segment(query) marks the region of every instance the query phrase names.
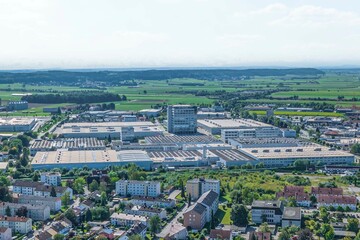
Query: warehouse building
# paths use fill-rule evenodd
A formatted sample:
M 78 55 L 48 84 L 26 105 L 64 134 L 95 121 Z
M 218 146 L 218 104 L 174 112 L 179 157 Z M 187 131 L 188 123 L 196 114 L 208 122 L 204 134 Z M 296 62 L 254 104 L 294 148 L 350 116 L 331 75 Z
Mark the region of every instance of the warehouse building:
M 9 101 L 7 106 L 7 110 L 10 111 L 15 111 L 24 110 L 28 109 L 28 102 L 26 101 Z
M 248 164 L 255 165 L 259 163 L 256 159 L 243 153 L 238 150 L 232 149 L 228 149 L 226 150 L 209 150 L 211 153 L 219 157 L 217 164 L 220 167 L 229 167 L 240 166 Z
M 222 129 L 221 132 L 221 138 L 224 142 L 228 142 L 229 139 L 240 138 L 273 138 L 282 137 L 283 133 L 279 128 L 271 126 L 267 127 L 263 127 L 246 129 Z
M 221 130 L 226 129 L 246 129 L 267 128 L 275 128 L 271 125 L 267 124 L 253 120 L 249 119 L 205 119 L 203 120 L 199 120 L 197 121 L 198 127 L 202 128 L 203 129 L 207 132 L 214 135 L 219 135 L 221 134 Z
M 114 150 L 106 150 L 102 151 L 98 150 L 88 151 L 76 151 L 59 150 L 51 152 L 38 152 L 34 157 L 31 164 L 34 169 L 42 169 L 65 168 L 81 168 L 85 166 L 96 169 L 100 169 L 105 168 L 111 166 L 124 166 L 133 163 L 142 168 L 146 170 L 151 170 L 152 166 L 152 161 L 149 157 L 147 153 L 143 151 L 134 150 L 122 151 L 117 152 Z
M 0 132 L 24 132 L 31 131 L 35 125 L 37 121 L 35 118 L 15 118 L 9 119 L 5 118 L 1 118 L 0 121 Z
M 146 143 L 153 144 L 173 143 L 178 145 L 181 146 L 185 144 L 204 144 L 217 143 L 221 143 L 223 142 L 213 137 L 205 135 L 192 135 L 182 136 L 174 135 L 172 136 L 163 136 L 145 137 L 145 139 Z
M 142 109 L 144 110 L 140 110 L 138 113 L 138 114 L 143 115 L 149 118 L 151 117 L 155 117 L 159 116 L 162 110 L 163 109 Z
M 99 140 L 96 138 L 63 138 L 65 139 L 47 140 L 37 139 L 31 144 L 30 149 L 30 153 L 33 157 L 37 152 L 41 151 L 43 152 L 50 151 L 55 151 L 58 149 L 66 149 L 70 151 L 83 150 L 105 150 L 105 143 L 103 140 Z
M 312 163 L 320 163 L 329 165 L 340 164 L 350 164 L 354 163 L 355 157 L 351 154 L 343 151 L 332 149 L 325 147 L 312 146 L 308 147 L 288 147 L 266 148 L 243 148 L 239 149 L 243 154 L 249 157 L 254 159 L 259 162 L 263 162 L 265 166 L 270 167 L 278 167 L 287 166 L 292 164 L 298 160 L 306 160 Z
M 159 143 L 151 144 L 133 143 L 125 142 L 118 140 L 113 140 L 111 143 L 111 148 L 115 150 L 134 150 L 153 151 L 173 151 L 178 150 L 181 148 L 179 146 L 174 143 Z
M 228 142 L 230 145 L 236 148 L 260 148 L 285 147 L 289 147 L 308 146 L 313 145 L 312 143 L 298 140 L 299 139 L 285 138 L 237 138 L 233 139 L 229 139 Z
M 82 122 L 80 123 L 68 123 L 64 124 L 61 128 L 56 129 L 55 133 L 56 133 L 63 137 L 68 138 L 89 138 L 108 139 L 106 138 L 119 139 L 125 141 L 132 141 L 136 139 L 152 136 L 163 135 L 163 130 L 158 127 L 154 124 L 150 122 L 95 122 L 97 123 L 89 122 Z

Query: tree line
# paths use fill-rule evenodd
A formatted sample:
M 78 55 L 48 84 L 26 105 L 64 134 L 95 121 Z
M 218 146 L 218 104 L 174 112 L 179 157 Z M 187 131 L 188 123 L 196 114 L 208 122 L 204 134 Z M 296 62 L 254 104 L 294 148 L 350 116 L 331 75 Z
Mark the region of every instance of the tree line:
M 50 104 L 55 103 L 74 103 L 78 104 L 93 103 L 103 102 L 118 101 L 126 100 L 126 97 L 116 94 L 107 92 L 99 91 L 73 91 L 69 92 L 65 92 L 60 94 L 39 94 L 24 96 L 20 100 L 27 101 L 30 103 L 46 103 Z

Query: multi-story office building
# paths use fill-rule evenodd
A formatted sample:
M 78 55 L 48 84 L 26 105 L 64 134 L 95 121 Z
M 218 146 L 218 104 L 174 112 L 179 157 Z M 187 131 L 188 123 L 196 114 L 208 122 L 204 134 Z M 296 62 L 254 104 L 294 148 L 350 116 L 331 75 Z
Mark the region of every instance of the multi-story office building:
M 219 195 L 220 195 L 220 182 L 219 180 L 209 179 L 205 179 L 199 178 L 201 179 L 194 179 L 187 181 L 186 186 L 186 190 L 188 194 L 190 194 L 192 199 L 194 200 L 198 199 L 201 195 L 210 190 L 211 190 L 215 192 Z
M 266 222 L 270 224 L 280 224 L 281 222 L 284 209 L 283 203 L 280 201 L 254 201 L 252 204 L 251 208 L 252 220 L 254 223 L 259 224 Z
M 132 195 L 137 196 L 145 196 L 156 197 L 161 194 L 160 183 L 161 182 L 143 181 L 134 181 L 124 180 L 120 180 L 116 182 L 116 193 L 122 196 Z
M 8 103 L 7 110 L 9 111 L 20 110 L 24 110 L 28 109 L 28 102 L 26 101 L 11 101 L 9 102 Z
M 197 132 L 197 110 L 196 106 L 186 105 L 172 105 L 167 107 L 167 125 L 168 131 L 169 133 L 182 134 L 192 134 Z
M 14 216 L 16 217 L 2 216 L 0 216 L 0 227 L 10 228 L 13 232 L 17 232 L 22 234 L 26 234 L 32 230 L 32 219 L 30 218 Z
M 44 183 L 54 186 L 60 186 L 61 184 L 61 174 L 57 172 L 42 172 L 40 176 L 41 176 L 40 179 L 41 182 Z

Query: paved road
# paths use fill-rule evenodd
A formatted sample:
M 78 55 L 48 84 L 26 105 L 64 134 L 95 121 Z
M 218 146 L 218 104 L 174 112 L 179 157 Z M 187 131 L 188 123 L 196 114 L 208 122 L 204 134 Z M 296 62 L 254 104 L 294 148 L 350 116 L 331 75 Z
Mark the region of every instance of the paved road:
M 179 212 L 178 213 L 163 229 L 158 235 L 157 233 L 157 237 L 161 238 L 165 238 L 165 236 L 167 236 L 172 226 L 173 225 L 180 224 L 182 223 L 178 223 L 178 219 L 183 216 L 183 214 L 188 208 L 187 204 L 186 204 L 183 209 Z
M 181 190 L 174 190 L 168 197 L 168 199 L 176 200 L 176 196 L 180 194 L 181 192 Z

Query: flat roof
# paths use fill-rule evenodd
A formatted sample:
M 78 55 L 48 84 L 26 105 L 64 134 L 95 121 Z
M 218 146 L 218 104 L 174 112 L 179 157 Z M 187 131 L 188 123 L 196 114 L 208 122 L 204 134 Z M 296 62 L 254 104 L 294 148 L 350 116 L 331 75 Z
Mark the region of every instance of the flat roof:
M 225 161 L 251 161 L 256 160 L 249 156 L 237 150 L 233 149 L 218 150 L 214 149 L 210 149 L 209 151 L 220 158 Z
M 57 132 L 64 134 L 75 133 L 97 133 L 101 132 L 106 133 L 119 132 L 126 126 L 121 127 L 117 127 L 107 126 L 108 127 L 102 126 L 94 126 L 92 127 L 82 127 L 62 128 L 57 130 Z M 134 132 L 162 132 L 163 130 L 156 126 L 134 126 Z M 130 127 L 132 126 L 128 126 L 126 127 Z
M 297 220 L 301 220 L 301 208 L 299 207 L 285 207 L 283 213 L 283 219 Z
M 28 125 L 32 123 L 37 119 L 34 118 L 10 118 L 12 119 L 4 118 L 0 118 L 0 125 Z
M 209 143 L 221 143 L 223 142 L 211 136 L 203 135 L 183 135 L 185 136 L 179 135 L 174 135 L 172 136 L 157 136 L 145 137 L 145 141 L 152 143 L 185 143 L 204 143 L 208 144 Z
M 156 126 L 155 124 L 149 121 L 138 121 L 136 122 L 87 122 L 71 123 L 67 123 L 63 124 L 62 129 L 67 128 L 82 127 L 86 128 L 87 127 L 129 127 L 134 126 L 132 127 L 139 126 Z
M 122 162 L 145 161 L 151 161 L 151 160 L 145 151 L 133 150 L 121 151 L 117 152 L 114 150 L 86 150 L 76 151 L 59 150 L 51 152 L 37 152 L 32 161 L 32 164 L 61 164 L 92 163 L 115 162 Z
M 271 125 L 267 124 L 257 121 L 249 119 L 204 119 L 202 120 L 197 120 L 198 123 L 210 128 L 245 128 L 264 127 L 274 127 Z
M 238 150 L 240 151 L 253 156 L 259 159 L 267 159 L 272 158 L 276 159 L 281 158 L 295 158 L 318 157 L 353 157 L 354 155 L 343 151 L 337 150 L 333 150 L 323 146 L 314 146 L 310 147 L 286 147 L 264 148 L 242 148 Z
M 284 144 L 292 144 L 295 146 L 293 147 L 299 146 L 310 145 L 314 145 L 313 143 L 304 141 L 301 141 L 297 139 L 293 138 L 277 137 L 279 138 L 239 138 L 231 139 L 231 141 L 235 141 L 241 144 L 277 144 L 275 143 Z

